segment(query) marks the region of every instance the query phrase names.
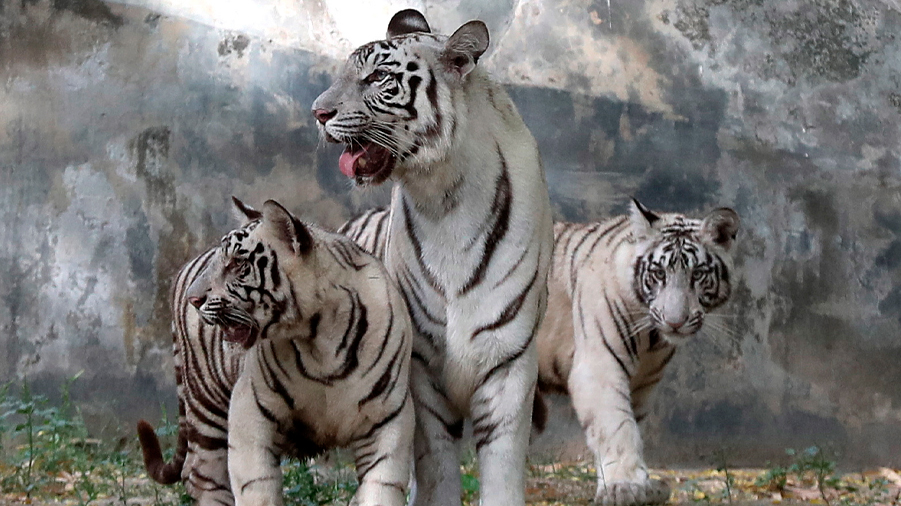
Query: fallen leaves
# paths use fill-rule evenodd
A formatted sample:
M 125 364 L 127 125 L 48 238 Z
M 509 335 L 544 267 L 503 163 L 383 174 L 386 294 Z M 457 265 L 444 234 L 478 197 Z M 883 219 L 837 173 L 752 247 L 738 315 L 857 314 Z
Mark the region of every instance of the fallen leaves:
M 830 486 L 824 486 L 822 492 L 814 479 L 808 475 L 802 478 L 789 474 L 785 477 L 783 486 L 773 487 L 772 469 L 706 469 L 684 470 L 660 469 L 651 471 L 651 477 L 667 482 L 671 488 L 670 504 L 711 503 L 757 503 L 828 504 L 832 506 L 854 504 L 878 506 L 901 506 L 901 472 L 883 467 L 859 473 L 836 474 L 829 479 Z M 532 466 L 527 490 L 527 504 L 534 506 L 551 506 L 591 504 L 596 486 L 596 475 L 593 467 L 583 463 L 555 463 Z

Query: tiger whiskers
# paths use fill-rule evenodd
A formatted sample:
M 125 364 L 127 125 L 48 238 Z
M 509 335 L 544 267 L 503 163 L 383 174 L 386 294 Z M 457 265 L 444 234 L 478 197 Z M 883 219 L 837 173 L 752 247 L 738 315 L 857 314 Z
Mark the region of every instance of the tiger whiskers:
M 654 323 L 649 315 L 645 314 L 643 317 L 636 320 L 629 325 L 629 332 L 626 337 L 635 337 L 641 333 L 651 329 L 654 327 Z
M 726 322 L 714 320 L 705 319 L 705 323 L 701 330 L 706 334 L 714 338 L 721 336 L 727 337 L 729 341 L 736 343 L 741 341 L 742 337 L 740 333 L 726 324 Z M 716 335 L 711 333 L 710 331 L 716 332 Z M 713 338 L 714 343 L 718 341 Z M 713 315 L 707 315 L 708 317 Z

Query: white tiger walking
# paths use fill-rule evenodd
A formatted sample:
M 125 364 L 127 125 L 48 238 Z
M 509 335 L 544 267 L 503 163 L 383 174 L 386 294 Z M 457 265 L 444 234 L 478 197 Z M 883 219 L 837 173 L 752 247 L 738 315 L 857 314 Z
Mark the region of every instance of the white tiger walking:
M 656 214 L 634 201 L 630 215 L 589 224 L 555 223 L 555 258 L 549 278 L 550 297 L 547 316 L 538 334 L 540 390 L 558 390 L 569 394 L 589 445 L 595 456 L 598 479 L 596 498 L 601 504 L 617 506 L 667 502 L 670 491 L 665 483 L 649 478 L 638 424 L 645 416 L 649 394 L 661 378 L 679 343 L 683 342 L 699 331 L 708 312 L 723 304 L 730 297 L 731 248 L 739 226 L 739 217 L 732 209 L 718 208 L 699 221 L 680 214 Z
M 199 505 L 282 505 L 281 455 L 311 456 L 331 447 L 347 446 L 353 451 L 359 483 L 352 505 L 405 505 L 411 463 L 414 422 L 413 404 L 408 389 L 412 328 L 403 298 L 380 263 L 344 236 L 331 234 L 300 222 L 274 201 L 267 201 L 261 213 L 234 201 L 249 222 L 225 236 L 220 245 L 187 264 L 179 274 L 173 289 L 174 343 L 180 412 L 178 445 L 173 463 L 163 462 L 158 439 L 148 422 L 139 421 L 138 430 L 149 475 L 160 483 L 173 483 L 181 477 Z
M 418 506 L 460 505 L 461 485 L 457 444 L 462 435 L 464 418 L 471 417 L 481 474 L 481 505 L 524 505 L 525 463 L 537 369 L 534 337 L 547 303 L 546 279 L 552 247 L 552 224 L 547 188 L 536 143 L 503 88 L 492 81 L 476 63 L 488 46 L 488 30 L 480 20 L 466 23 L 448 38 L 433 34 L 421 13 L 407 9 L 392 17 L 386 39 L 361 46 L 351 54 L 336 82 L 314 101 L 313 110 L 326 139 L 348 145 L 339 160 L 340 171 L 360 184 L 375 184 L 394 179 L 385 265 L 399 284 L 410 310 L 415 332 L 411 385 L 417 414 L 415 446 Z

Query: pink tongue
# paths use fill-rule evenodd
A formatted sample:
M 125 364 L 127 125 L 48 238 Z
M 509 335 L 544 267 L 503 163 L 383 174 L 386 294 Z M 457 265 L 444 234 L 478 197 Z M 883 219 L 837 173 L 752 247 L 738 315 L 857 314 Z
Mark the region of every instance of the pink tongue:
M 340 155 L 339 162 L 339 169 L 346 177 L 354 177 L 356 171 L 355 169 L 357 160 L 366 154 L 366 149 L 360 149 L 359 151 L 351 152 L 345 151 Z

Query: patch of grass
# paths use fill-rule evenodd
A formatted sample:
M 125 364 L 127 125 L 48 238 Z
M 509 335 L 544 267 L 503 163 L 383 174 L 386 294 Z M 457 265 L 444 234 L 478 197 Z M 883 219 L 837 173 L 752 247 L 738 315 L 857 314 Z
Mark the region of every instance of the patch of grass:
M 159 506 L 189 506 L 195 503 L 181 483 L 171 486 L 162 486 L 146 477 L 137 436 L 129 429 L 115 431 L 122 436 L 109 441 L 91 438 L 80 411 L 71 400 L 71 386 L 80 378 L 81 372 L 65 381 L 60 388 L 60 401 L 54 405 L 47 396 L 34 393 L 26 380 L 19 386 L 10 383 L 0 386 L 0 493 L 17 498 L 26 503 L 36 501 L 62 501 L 83 506 L 96 503 L 126 505 L 135 498 L 153 498 L 153 504 Z M 339 471 L 334 477 L 326 478 L 313 471 L 308 463 L 287 459 L 283 464 L 285 502 L 293 506 L 313 506 L 347 503 L 357 488 L 355 478 Z M 172 420 L 163 408 L 163 415 L 156 432 L 165 448 L 164 457 L 171 461 L 178 429 L 177 420 Z
M 461 474 L 461 483 L 463 494 L 462 500 L 465 506 L 479 504 L 479 496 L 480 484 L 476 453 L 470 450 L 465 454 L 460 468 Z
M 295 459 L 289 459 L 282 462 L 284 495 L 286 504 L 300 506 L 316 506 L 330 504 L 344 504 L 353 496 L 357 487 L 355 480 L 347 478 L 340 473 L 331 478 L 319 476 L 312 470 L 308 462 Z

